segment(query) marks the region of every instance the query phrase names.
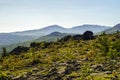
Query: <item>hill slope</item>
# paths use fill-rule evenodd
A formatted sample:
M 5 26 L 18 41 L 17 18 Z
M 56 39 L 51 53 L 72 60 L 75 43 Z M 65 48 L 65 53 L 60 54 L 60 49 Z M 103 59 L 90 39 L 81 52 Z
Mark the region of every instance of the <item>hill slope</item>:
M 118 31 L 120 31 L 120 24 L 118 24 L 113 27 L 104 31 L 104 32 L 109 34 L 116 33 Z
M 119 68 L 120 62 L 120 33 L 115 33 L 117 34 L 105 35 L 100 35 L 95 38 L 96 39 L 90 40 L 78 40 L 70 39 L 69 41 L 47 42 L 39 42 L 28 48 L 30 49 L 26 52 L 23 52 L 16 55 L 14 54 L 15 55 L 2 56 L 4 57 L 0 59 L 0 79 L 24 80 L 112 80 L 120 80 L 120 66 Z
M 37 38 L 32 36 L 27 36 L 17 35 L 10 33 L 1 33 L 0 36 L 0 46 L 5 45 L 16 43 L 23 42 L 28 40 L 32 40 Z
M 40 37 L 36 39 L 26 41 L 18 43 L 16 43 L 8 45 L 0 46 L 0 53 L 2 51 L 2 47 L 5 47 L 7 50 L 7 52 L 11 52 L 10 51 L 18 46 L 22 46 L 29 47 L 31 42 L 39 42 L 43 41 L 47 42 L 56 41 L 59 39 L 63 38 L 65 36 L 70 34 L 65 33 L 55 32 L 52 33 L 45 36 Z M 21 37 L 21 39 L 22 39 L 22 38 Z
M 39 38 L 35 41 L 47 41 L 48 42 L 53 41 L 57 41 L 57 39 L 60 39 L 67 35 L 71 34 L 69 33 L 70 34 L 66 33 L 54 32 L 52 33 L 47 35 Z

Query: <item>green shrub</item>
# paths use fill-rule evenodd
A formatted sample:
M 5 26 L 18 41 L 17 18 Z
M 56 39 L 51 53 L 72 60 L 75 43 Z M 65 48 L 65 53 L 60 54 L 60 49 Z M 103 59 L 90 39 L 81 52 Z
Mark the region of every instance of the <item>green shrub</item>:
M 11 80 L 10 77 L 9 77 L 6 75 L 0 72 L 0 80 Z
M 5 58 L 3 57 L 7 56 L 7 52 L 5 47 L 3 47 L 2 50 L 1 58 Z
M 106 37 L 102 37 L 98 39 L 99 43 L 98 42 L 97 46 L 101 51 L 103 56 L 108 56 L 110 58 L 114 58 L 120 56 L 120 40 L 113 40 L 113 38 L 112 37 L 108 38 Z

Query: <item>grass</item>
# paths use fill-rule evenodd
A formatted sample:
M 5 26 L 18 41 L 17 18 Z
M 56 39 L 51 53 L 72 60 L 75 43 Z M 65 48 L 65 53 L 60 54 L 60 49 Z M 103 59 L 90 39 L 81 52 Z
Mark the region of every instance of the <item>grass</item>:
M 110 67 L 111 65 L 114 67 L 116 66 L 110 63 L 111 64 L 106 63 L 109 62 L 111 60 L 116 60 L 116 62 L 120 62 L 119 60 L 120 58 L 120 39 L 117 37 L 115 36 L 120 36 L 120 32 L 116 34 L 104 35 L 96 37 L 96 39 L 92 40 L 85 41 L 81 40 L 71 40 L 67 42 L 53 42 L 49 47 L 45 48 L 35 47 L 37 48 L 29 48 L 31 49 L 27 52 L 23 53 L 19 55 L 10 55 L 3 58 L 1 58 L 0 67 L 0 79 L 7 78 L 9 78 L 12 74 L 12 76 L 25 75 L 24 72 L 33 73 L 36 68 L 40 74 L 44 75 L 48 74 L 49 69 L 50 69 L 55 66 L 56 63 L 65 63 L 68 61 L 72 60 L 79 61 L 81 65 L 81 69 L 76 72 L 77 71 L 74 71 L 71 73 L 64 76 L 65 77 L 77 77 L 74 79 L 79 80 L 85 80 L 83 79 L 90 80 L 111 80 L 109 79 L 114 77 L 114 75 L 112 74 L 107 75 L 90 76 L 90 74 L 95 72 L 92 68 L 91 70 L 91 65 L 103 64 L 104 63 L 108 64 Z M 56 68 L 61 69 L 63 72 L 66 67 L 67 66 L 56 66 Z M 114 69 L 119 71 L 120 69 L 120 68 L 118 68 Z M 120 77 L 120 75 L 118 72 L 117 76 Z M 105 36 L 107 40 L 103 40 Z M 43 44 L 42 46 L 44 46 Z M 106 44 L 103 44 L 104 43 Z

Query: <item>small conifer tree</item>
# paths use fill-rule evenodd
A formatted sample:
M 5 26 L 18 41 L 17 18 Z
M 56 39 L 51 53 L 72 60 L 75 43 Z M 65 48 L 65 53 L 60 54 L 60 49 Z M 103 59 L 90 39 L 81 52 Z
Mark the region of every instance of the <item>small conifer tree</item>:
M 3 58 L 3 57 L 7 56 L 7 52 L 5 47 L 2 48 L 2 53 L 1 57 Z

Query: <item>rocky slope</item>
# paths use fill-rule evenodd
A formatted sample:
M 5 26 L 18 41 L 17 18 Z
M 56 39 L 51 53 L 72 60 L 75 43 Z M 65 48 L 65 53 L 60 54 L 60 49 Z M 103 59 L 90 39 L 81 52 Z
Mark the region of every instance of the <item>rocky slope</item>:
M 63 38 L 62 41 L 54 42 L 40 42 L 32 44 L 28 51 L 22 52 L 18 54 L 15 53 L 11 55 L 5 56 L 3 56 L 0 60 L 0 79 L 7 80 L 11 79 L 14 80 L 120 80 L 120 33 L 117 33 L 113 34 L 108 34 L 110 35 L 102 34 L 100 35 L 91 40 L 81 40 L 83 39 L 78 40 L 74 39 L 74 37 L 66 41 L 65 42 Z

